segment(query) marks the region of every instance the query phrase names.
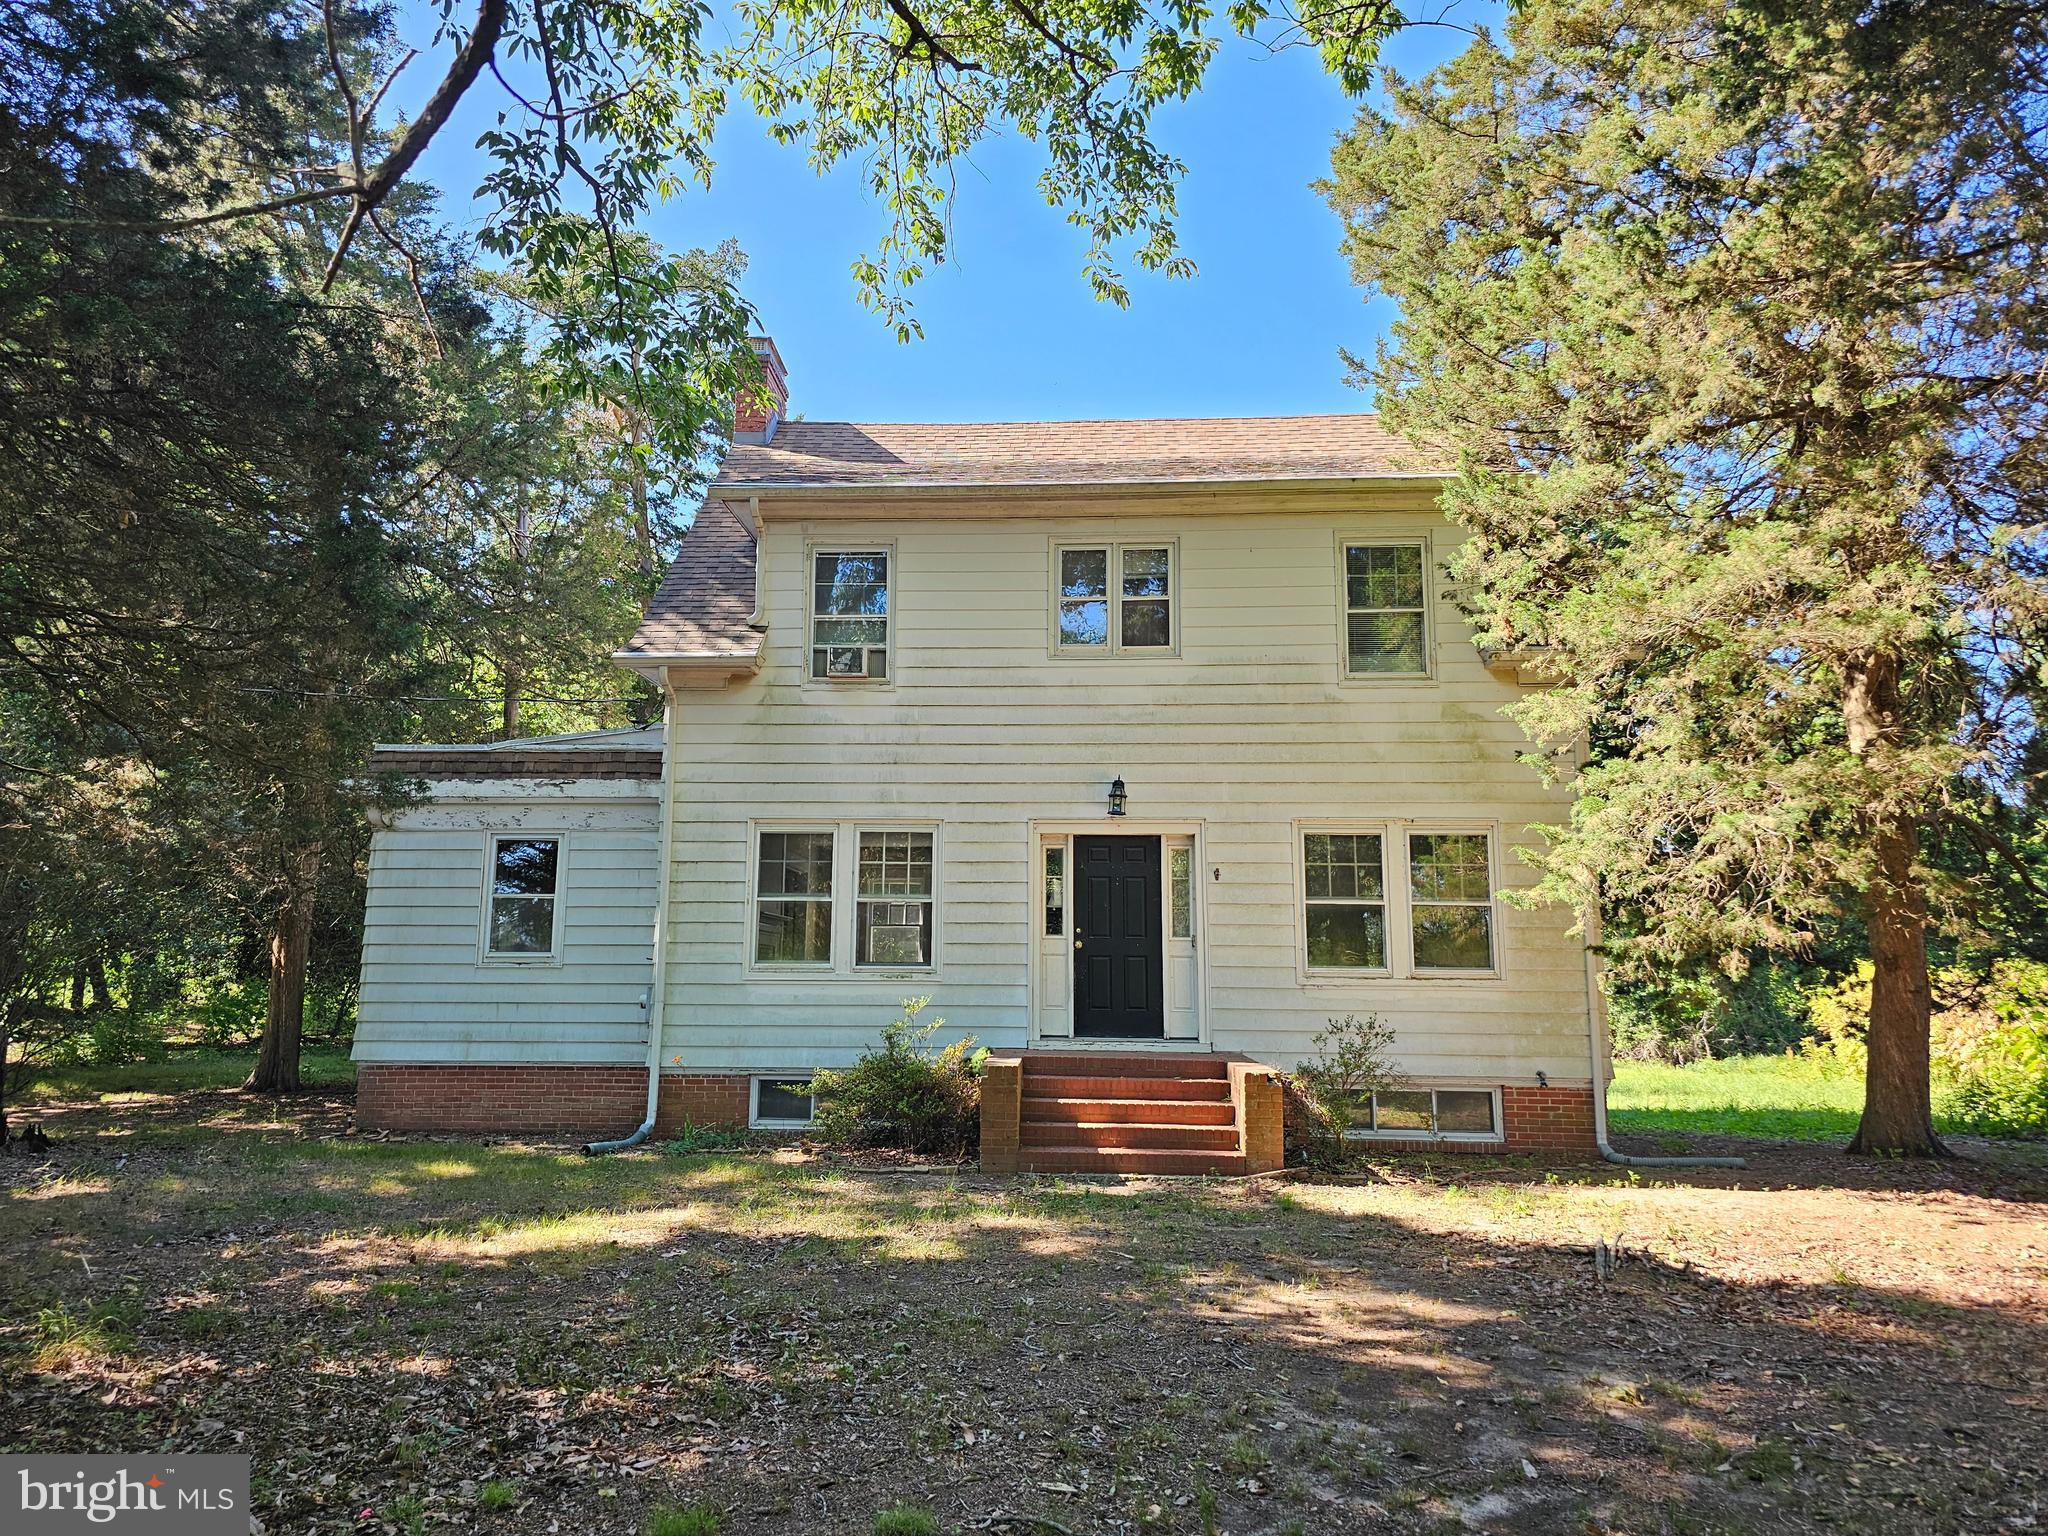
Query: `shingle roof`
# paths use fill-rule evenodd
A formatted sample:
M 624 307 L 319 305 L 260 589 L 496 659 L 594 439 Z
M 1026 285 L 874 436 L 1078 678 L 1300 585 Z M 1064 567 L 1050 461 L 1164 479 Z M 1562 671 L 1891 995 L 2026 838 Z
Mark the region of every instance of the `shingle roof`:
M 961 424 L 869 424 L 791 421 L 779 427 L 772 444 L 734 444 L 718 479 L 721 487 L 1055 485 L 1395 477 L 1450 473 L 1383 429 L 1371 413 L 1314 416 Z
M 378 744 L 371 753 L 370 770 L 423 780 L 530 778 L 656 779 L 660 776 L 662 733 L 659 725 L 587 732 L 477 744 Z
M 747 624 L 755 608 L 755 551 L 752 537 L 722 500 L 707 500 L 682 541 L 680 549 L 621 658 L 629 661 L 634 653 L 652 656 L 693 655 L 751 657 L 759 651 L 761 634 Z

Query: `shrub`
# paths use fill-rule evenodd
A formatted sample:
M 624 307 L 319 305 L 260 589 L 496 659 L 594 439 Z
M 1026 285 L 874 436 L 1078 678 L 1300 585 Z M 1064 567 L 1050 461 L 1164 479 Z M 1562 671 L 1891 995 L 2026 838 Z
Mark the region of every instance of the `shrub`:
M 1937 1022 L 1936 1055 L 1938 1072 L 1947 1087 L 1938 1103 L 1945 1121 L 1963 1131 L 1996 1136 L 2048 1136 L 2048 964 L 2022 960 L 1999 960 L 1978 986 L 1945 1001 Z
M 953 1155 L 970 1153 L 978 1142 L 980 1071 L 987 1054 L 968 1037 L 934 1050 L 929 1041 L 944 1025 L 944 1020 L 919 1021 L 929 997 L 905 999 L 900 1017 L 883 1028 L 881 1049 L 867 1051 L 850 1069 L 817 1071 L 811 1082 L 817 1135 L 849 1146 L 894 1147 L 916 1152 Z
M 1394 1042 L 1394 1031 L 1375 1014 L 1330 1019 L 1314 1039 L 1316 1058 L 1299 1066 L 1289 1080 L 1289 1128 L 1304 1159 L 1315 1166 L 1338 1167 L 1351 1159 L 1351 1145 L 1344 1137 L 1355 1111 L 1368 1095 L 1398 1088 L 1405 1080 L 1389 1061 Z

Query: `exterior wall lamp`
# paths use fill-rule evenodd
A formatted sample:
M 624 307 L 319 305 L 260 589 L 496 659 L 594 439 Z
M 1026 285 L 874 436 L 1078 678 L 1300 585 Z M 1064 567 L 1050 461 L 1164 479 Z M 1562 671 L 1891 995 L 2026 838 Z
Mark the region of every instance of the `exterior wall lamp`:
M 1108 792 L 1108 815 L 1115 817 L 1120 817 L 1126 814 L 1127 793 L 1125 784 L 1120 776 L 1113 780 Z

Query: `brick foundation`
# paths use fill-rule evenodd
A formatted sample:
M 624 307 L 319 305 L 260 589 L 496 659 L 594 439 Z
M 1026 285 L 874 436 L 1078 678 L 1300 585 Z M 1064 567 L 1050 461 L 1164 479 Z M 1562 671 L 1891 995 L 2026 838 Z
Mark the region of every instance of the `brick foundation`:
M 1506 1142 L 1423 1139 L 1405 1140 L 1375 1138 L 1359 1145 L 1372 1151 L 1481 1155 L 1526 1155 L 1555 1158 L 1589 1158 L 1595 1155 L 1593 1102 L 1591 1088 L 1503 1086 L 1500 1094 Z
M 624 1136 L 639 1125 L 645 1112 L 646 1072 L 638 1066 L 523 1064 L 494 1065 L 365 1063 L 358 1068 L 356 1119 L 363 1129 L 602 1138 Z M 750 1078 L 732 1074 L 664 1074 L 655 1135 L 665 1137 L 686 1121 L 698 1125 L 745 1125 L 749 1114 Z

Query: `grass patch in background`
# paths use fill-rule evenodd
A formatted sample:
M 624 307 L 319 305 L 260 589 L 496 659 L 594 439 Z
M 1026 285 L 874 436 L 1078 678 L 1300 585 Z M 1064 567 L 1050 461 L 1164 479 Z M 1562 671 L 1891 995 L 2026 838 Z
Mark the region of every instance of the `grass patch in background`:
M 24 1085 L 9 1084 L 9 1100 L 19 1106 L 86 1100 L 121 1094 L 169 1094 L 195 1090 L 239 1087 L 255 1064 L 257 1049 L 253 1042 L 243 1050 L 179 1050 L 160 1060 L 109 1066 L 56 1066 L 29 1068 Z M 355 1081 L 355 1069 L 344 1046 L 307 1044 L 301 1056 L 302 1083 L 309 1089 L 349 1088 Z
M 1860 1072 L 1832 1069 L 1814 1058 L 1787 1053 L 1722 1058 L 1681 1065 L 1618 1059 L 1609 1095 L 1609 1116 L 1615 1130 L 1626 1133 L 1680 1132 L 1842 1143 L 1853 1137 L 1861 1116 L 1865 1089 Z M 1989 1127 L 1960 1123 L 1943 1109 L 1948 1085 L 1936 1083 L 1934 1122 L 1945 1133 L 1995 1134 Z

